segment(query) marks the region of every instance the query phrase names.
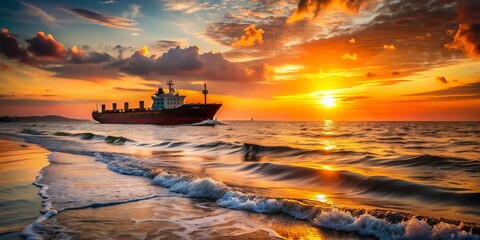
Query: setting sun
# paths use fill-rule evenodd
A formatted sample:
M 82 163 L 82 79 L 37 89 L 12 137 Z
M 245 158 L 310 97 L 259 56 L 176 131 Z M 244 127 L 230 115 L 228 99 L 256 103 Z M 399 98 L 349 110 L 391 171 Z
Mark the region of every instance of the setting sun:
M 336 106 L 336 99 L 332 96 L 330 95 L 326 95 L 328 96 L 324 96 L 321 100 L 320 98 L 319 103 L 328 108 L 330 108 Z

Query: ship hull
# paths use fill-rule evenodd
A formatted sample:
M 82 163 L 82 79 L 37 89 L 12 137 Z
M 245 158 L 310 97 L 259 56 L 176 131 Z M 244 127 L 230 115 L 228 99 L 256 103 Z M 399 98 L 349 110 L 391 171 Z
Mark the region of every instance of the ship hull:
M 174 109 L 154 110 L 142 110 L 134 109 L 127 111 L 123 111 L 95 112 L 92 113 L 92 118 L 100 123 L 121 124 L 146 124 L 169 125 L 191 124 L 203 121 L 208 119 L 212 119 L 223 104 L 186 104 Z

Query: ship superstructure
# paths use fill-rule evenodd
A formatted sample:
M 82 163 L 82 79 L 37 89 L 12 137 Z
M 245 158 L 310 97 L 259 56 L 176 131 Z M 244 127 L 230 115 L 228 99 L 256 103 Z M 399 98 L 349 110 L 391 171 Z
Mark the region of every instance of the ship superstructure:
M 161 85 L 151 97 L 153 101 L 151 108 L 144 108 L 144 101 L 139 101 L 139 108 L 130 108 L 128 102 L 124 102 L 124 109 L 117 109 L 117 103 L 112 103 L 112 110 L 107 110 L 105 104 L 102 104 L 101 111 L 95 110 L 92 114 L 92 118 L 101 123 L 137 124 L 164 124 L 168 125 L 197 123 L 208 119 L 212 119 L 222 105 L 218 103 L 207 103 L 207 97 L 208 91 L 205 84 L 202 92 L 204 95 L 204 103 L 185 103 L 186 96 L 182 96 L 177 89 L 175 89 L 172 81 L 167 81 L 168 92 L 165 92 Z

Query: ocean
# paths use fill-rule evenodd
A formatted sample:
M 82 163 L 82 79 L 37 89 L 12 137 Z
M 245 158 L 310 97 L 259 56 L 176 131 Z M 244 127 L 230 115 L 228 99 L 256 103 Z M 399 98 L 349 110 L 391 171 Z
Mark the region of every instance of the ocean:
M 48 162 L 37 176 L 32 177 L 42 199 L 41 213 L 21 231 L 23 237 L 51 239 L 231 239 L 480 239 L 480 122 L 339 122 L 333 121 L 301 122 L 234 121 L 218 122 L 210 121 L 215 126 L 196 126 L 112 125 L 89 122 L 17 123 L 0 123 L 0 134 L 6 138 L 18 138 L 43 150 Z M 10 206 L 10 212 L 22 211 L 4 202 L 12 199 L 0 198 L 0 206 Z M 7 222 L 16 214 L 0 215 L 0 222 Z

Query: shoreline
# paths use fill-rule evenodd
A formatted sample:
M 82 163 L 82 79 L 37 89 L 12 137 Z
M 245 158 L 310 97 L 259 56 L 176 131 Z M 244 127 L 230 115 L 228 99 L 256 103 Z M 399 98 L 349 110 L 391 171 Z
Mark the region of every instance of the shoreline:
M 47 157 L 49 151 L 37 145 L 25 142 L 23 139 L 0 134 L 0 224 L 0 240 L 5 239 L 22 239 L 21 232 L 41 215 L 42 203 L 42 199 L 38 194 L 39 188 L 33 184 L 43 168 L 49 165 Z

